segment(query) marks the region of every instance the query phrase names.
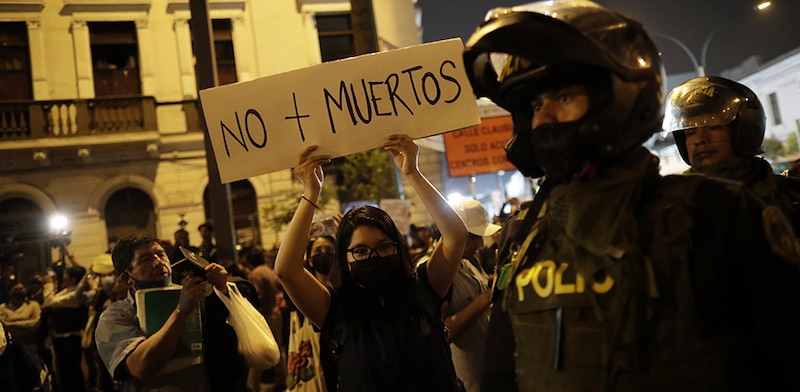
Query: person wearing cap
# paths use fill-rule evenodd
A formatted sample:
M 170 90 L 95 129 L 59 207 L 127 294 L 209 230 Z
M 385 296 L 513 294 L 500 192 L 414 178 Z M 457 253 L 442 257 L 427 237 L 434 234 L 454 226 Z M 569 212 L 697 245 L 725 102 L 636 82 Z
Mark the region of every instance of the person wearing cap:
M 800 233 L 800 179 L 775 174 L 771 164 L 757 154 L 763 154 L 762 146 L 766 125 L 765 109 L 755 93 L 745 85 L 722 77 L 699 77 L 688 80 L 672 90 L 668 98 L 664 124 L 665 130 L 673 133 L 680 156 L 690 167 L 684 174 L 699 174 L 743 183 L 765 203 L 780 208 L 792 224 L 795 234 Z
M 494 235 L 502 227 L 488 222 L 488 215 L 483 205 L 476 200 L 464 199 L 453 207 L 464 222 L 468 232 L 468 236 L 461 265 L 442 304 L 442 315 L 448 334 L 455 369 L 467 392 L 479 391 L 483 365 L 483 360 L 490 316 L 491 294 L 489 287 L 489 277 L 476 258 L 478 252 L 484 245 L 484 238 Z
M 484 365 L 483 391 L 621 391 L 800 390 L 800 333 L 800 256 L 788 222 L 777 207 L 766 206 L 742 185 L 701 176 L 660 176 L 658 159 L 642 144 L 662 129 L 666 94 L 665 75 L 659 51 L 641 23 L 587 0 L 552 0 L 493 10 L 465 45 L 464 60 L 473 91 L 512 113 L 513 136 L 506 146 L 507 159 L 525 176 L 545 179 L 532 202 L 504 223 L 497 260 L 502 265 L 494 286 L 498 289 L 491 316 Z

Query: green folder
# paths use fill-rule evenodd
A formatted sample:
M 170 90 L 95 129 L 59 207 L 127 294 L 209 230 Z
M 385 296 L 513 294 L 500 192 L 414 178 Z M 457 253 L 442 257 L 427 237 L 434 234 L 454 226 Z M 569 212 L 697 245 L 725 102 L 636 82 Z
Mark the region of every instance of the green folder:
M 137 316 L 141 327 L 148 337 L 160 329 L 178 305 L 181 291 L 181 285 L 162 288 L 141 289 L 136 291 L 135 298 L 137 306 Z M 200 306 L 196 306 L 187 320 L 185 328 L 181 336 L 173 358 L 196 357 L 203 355 L 203 342 L 200 312 Z

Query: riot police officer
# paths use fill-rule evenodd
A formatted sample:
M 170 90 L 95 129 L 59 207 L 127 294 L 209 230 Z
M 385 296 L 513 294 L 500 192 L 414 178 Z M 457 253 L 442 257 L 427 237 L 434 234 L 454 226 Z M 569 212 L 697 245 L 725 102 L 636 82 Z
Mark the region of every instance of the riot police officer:
M 775 207 L 766 207 L 742 186 L 701 176 L 659 176 L 657 159 L 641 145 L 662 127 L 665 97 L 664 72 L 657 48 L 639 23 L 588 1 L 554 0 L 492 11 L 467 43 L 463 58 L 476 96 L 486 97 L 512 113 L 515 134 L 506 147 L 507 158 L 526 176 L 546 178 L 533 201 L 505 223 L 498 259 L 504 264 L 498 275 L 482 390 L 560 391 L 623 390 L 720 390 L 798 388 L 796 373 L 800 343 L 800 275 L 794 239 L 783 215 Z
M 723 77 L 701 77 L 688 80 L 672 90 L 668 98 L 664 124 L 665 130 L 672 132 L 681 157 L 690 167 L 687 173 L 703 174 L 708 176 L 742 182 L 766 204 L 774 205 L 781 209 L 790 221 L 796 234 L 800 232 L 800 180 L 775 174 L 771 165 L 757 154 L 763 153 L 761 148 L 765 132 L 766 120 L 763 106 L 754 92 L 746 86 Z

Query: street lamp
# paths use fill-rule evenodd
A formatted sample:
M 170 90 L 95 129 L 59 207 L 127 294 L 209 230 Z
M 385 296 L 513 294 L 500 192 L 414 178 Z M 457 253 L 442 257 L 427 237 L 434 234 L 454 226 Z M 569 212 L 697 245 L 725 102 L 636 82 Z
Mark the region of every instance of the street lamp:
M 50 220 L 51 246 L 59 249 L 59 259 L 56 263 L 56 267 L 61 267 L 62 269 L 65 265 L 66 247 L 66 242 L 69 241 L 70 231 L 66 230 L 68 224 L 68 220 L 64 215 L 57 214 L 52 216 Z
M 701 53 L 699 62 L 687 45 L 678 39 L 670 35 L 662 33 L 656 32 L 651 33 L 651 35 L 667 39 L 679 46 L 689 57 L 699 77 L 707 76 L 705 72 L 707 62 L 706 62 L 708 50 L 712 39 L 718 30 L 716 27 L 707 35 L 701 48 Z M 757 11 L 763 11 L 772 6 L 772 1 L 761 1 L 753 8 Z
M 51 217 L 50 223 L 51 233 L 56 235 L 60 235 L 64 234 L 64 230 L 67 228 L 68 219 L 62 215 L 58 214 Z
M 704 67 L 698 63 L 697 59 L 689 48 L 681 41 L 675 37 L 667 34 L 656 32 L 652 32 L 651 35 L 667 39 L 679 46 L 688 56 L 692 63 L 694 68 L 700 77 L 705 76 Z

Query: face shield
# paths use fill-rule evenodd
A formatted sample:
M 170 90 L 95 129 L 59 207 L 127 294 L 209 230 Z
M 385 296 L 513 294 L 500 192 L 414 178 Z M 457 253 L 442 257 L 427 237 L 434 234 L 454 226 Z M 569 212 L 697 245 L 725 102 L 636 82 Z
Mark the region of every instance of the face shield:
M 742 96 L 726 86 L 708 81 L 703 78 L 696 81 L 690 81 L 674 89 L 670 94 L 667 104 L 663 126 L 664 130 L 671 132 L 706 126 L 720 126 L 730 124 L 736 117 L 742 102 Z

